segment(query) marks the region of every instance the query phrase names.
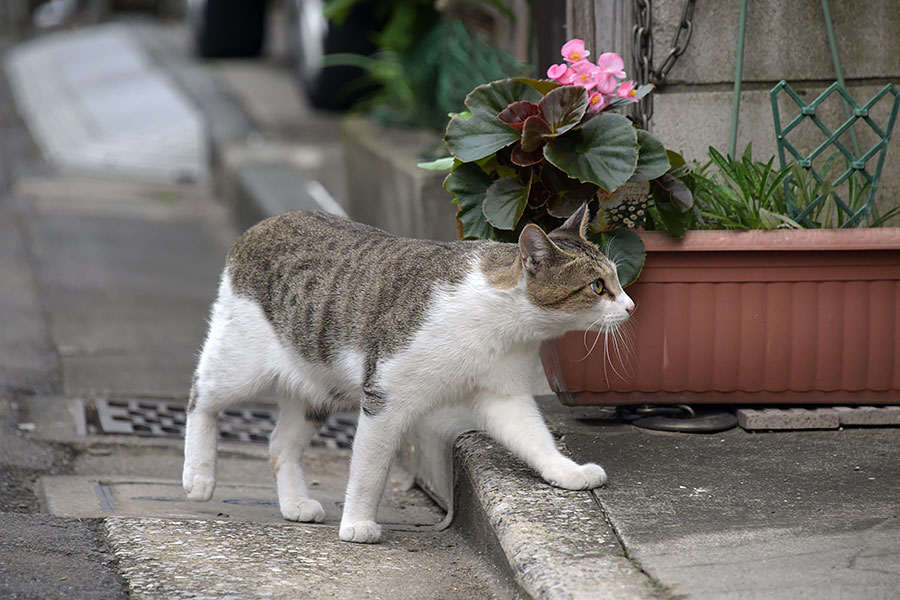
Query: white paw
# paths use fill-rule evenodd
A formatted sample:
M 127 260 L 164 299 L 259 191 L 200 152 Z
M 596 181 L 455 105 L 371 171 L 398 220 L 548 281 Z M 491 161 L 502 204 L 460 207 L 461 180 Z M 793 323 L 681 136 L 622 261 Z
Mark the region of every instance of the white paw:
M 215 474 L 211 474 L 197 471 L 186 467 L 183 474 L 183 486 L 188 500 L 201 502 L 210 500 L 213 494 L 216 484 Z
M 320 522 L 324 521 L 325 515 L 325 511 L 319 502 L 313 499 L 306 498 L 302 498 L 297 500 L 289 501 L 280 504 L 281 513 L 284 519 L 291 521 L 306 522 Z
M 361 543 L 379 543 L 381 535 L 381 527 L 373 521 L 362 521 L 350 524 L 342 522 L 339 531 L 339 537 L 341 541 Z
M 552 468 L 542 474 L 543 479 L 554 486 L 569 490 L 584 490 L 598 488 L 607 482 L 606 472 L 598 465 L 591 463 L 580 465 L 572 463 L 568 465 L 564 465 Z

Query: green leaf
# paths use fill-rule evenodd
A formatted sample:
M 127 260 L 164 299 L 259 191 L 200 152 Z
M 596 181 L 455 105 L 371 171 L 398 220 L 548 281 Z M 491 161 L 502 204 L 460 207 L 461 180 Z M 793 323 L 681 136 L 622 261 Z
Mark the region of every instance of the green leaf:
M 678 208 L 680 212 L 687 212 L 692 208 L 694 201 L 693 196 L 689 188 L 680 180 L 670 174 L 664 174 L 664 175 L 651 181 L 651 188 L 655 193 L 659 192 L 660 196 L 653 196 L 658 203 L 664 201 L 672 204 Z
M 694 170 L 692 165 L 687 163 L 682 155 L 676 152 L 667 149 L 666 152 L 671 166 L 668 173 L 679 179 L 687 178 Z
M 685 166 L 686 162 L 682 154 L 667 149 L 666 152 L 668 158 L 671 166 L 671 170 L 678 169 Z
M 589 240 L 597 244 L 607 257 L 616 264 L 619 281 L 623 288 L 628 286 L 636 281 L 642 270 L 645 262 L 646 254 L 644 246 L 640 237 L 635 231 L 626 229 L 619 229 L 588 235 Z
M 639 148 L 639 155 L 636 170 L 629 180 L 635 182 L 648 181 L 661 176 L 667 172 L 671 166 L 668 156 L 664 147 L 659 141 L 647 132 L 643 130 L 637 130 L 637 137 Z
M 596 195 L 598 188 L 595 184 L 583 183 L 569 177 L 563 172 L 549 164 L 544 166 L 541 172 L 541 181 L 551 196 L 547 203 L 547 212 L 554 217 L 566 218 L 583 203 Z
M 786 216 L 761 208 L 760 211 L 760 218 L 764 228 L 770 230 L 780 228 L 803 229 L 803 226 Z
M 483 213 L 488 222 L 496 228 L 504 230 L 514 230 L 526 207 L 530 189 L 530 177 L 527 184 L 514 177 L 500 179 L 491 184 L 486 193 L 483 205 Z
M 672 203 L 666 202 L 657 202 L 647 207 L 655 224 L 667 232 L 672 236 L 678 238 L 682 238 L 692 223 L 692 212 L 681 213 Z
M 509 104 L 524 100 L 536 102 L 540 100 L 540 94 L 535 90 L 524 83 L 509 79 L 504 79 L 477 87 L 466 97 L 465 104 L 472 113 L 471 118 L 463 119 L 459 116 L 453 117 L 448 124 L 444 140 L 450 152 L 463 162 L 469 162 L 483 158 L 519 140 L 519 132 L 500 121 L 497 117 Z
M 462 164 L 445 178 L 443 187 L 454 196 L 458 205 L 457 216 L 457 229 L 460 239 L 494 239 L 494 231 L 490 224 L 485 220 L 483 213 L 483 205 L 486 192 L 492 181 L 490 176 L 485 173 L 475 164 Z
M 653 84 L 645 84 L 637 88 L 635 95 L 625 98 L 614 97 L 607 106 L 606 109 L 607 110 L 621 106 L 634 104 L 635 102 L 639 101 L 654 89 Z
M 539 104 L 539 108 L 544 120 L 548 123 L 553 134 L 557 136 L 569 130 L 581 122 L 588 107 L 588 94 L 581 86 L 567 85 L 555 89 L 546 94 Z
M 493 176 L 492 179 L 496 178 L 516 176 L 517 172 L 516 168 L 508 165 L 501 165 L 496 156 L 497 155 L 490 155 L 473 163 L 480 167 L 483 172 Z
M 583 182 L 593 183 L 608 191 L 612 191 L 627 181 L 633 174 L 637 165 L 639 150 L 636 133 L 629 120 L 623 116 L 611 113 L 600 113 L 588 121 L 582 128 L 570 130 L 561 136 L 550 140 L 545 147 L 544 154 L 548 161 L 571 176 Z
M 893 207 L 884 214 L 877 217 L 871 222 L 870 227 L 878 227 L 898 214 L 900 214 L 900 205 Z
M 454 167 L 454 163 L 459 161 L 451 156 L 433 160 L 435 161 L 417 163 L 417 167 L 426 170 L 441 171 L 450 170 Z
M 513 78 L 513 81 L 519 82 L 524 84 L 539 92 L 542 96 L 563 85 L 551 80 L 539 80 L 531 78 L 519 77 L 517 78 Z

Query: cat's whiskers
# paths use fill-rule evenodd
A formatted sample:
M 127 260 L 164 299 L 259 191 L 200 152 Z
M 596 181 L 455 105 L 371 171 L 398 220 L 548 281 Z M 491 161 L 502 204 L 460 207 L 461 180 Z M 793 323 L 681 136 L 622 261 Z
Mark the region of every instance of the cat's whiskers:
M 611 355 L 608 359 L 615 373 L 620 379 L 627 380 L 631 379 L 634 374 L 632 366 L 632 361 L 635 356 L 629 335 L 628 324 L 627 322 L 617 327 L 611 332 L 616 358 L 624 373 L 619 373 L 612 361 Z
M 617 329 L 623 325 L 621 322 L 608 322 L 606 316 L 602 316 L 584 329 L 583 342 L 587 354 L 578 361 L 585 360 L 593 351 L 596 347 L 601 336 L 607 336 L 614 333 Z M 597 334 L 590 347 L 588 347 L 587 336 L 590 331 L 595 331 Z
M 578 360 L 578 363 L 588 358 L 595 348 L 601 336 L 605 334 L 607 325 L 604 323 L 600 323 L 606 318 L 603 316 L 594 321 L 589 327 L 584 330 L 583 341 L 586 352 L 585 356 Z M 587 345 L 587 338 L 588 332 L 594 329 L 596 327 L 597 336 L 589 349 Z
M 583 341 L 586 353 L 577 362 L 585 361 L 592 353 L 599 343 L 601 336 L 603 340 L 603 353 L 604 379 L 609 382 L 609 367 L 615 376 L 624 380 L 630 379 L 633 375 L 633 369 L 631 364 L 635 356 L 631 336 L 631 326 L 629 321 L 622 323 L 612 323 L 604 322 L 606 317 L 600 317 L 584 330 Z M 596 331 L 596 336 L 592 343 L 588 345 L 588 335 L 590 331 Z
M 604 365 L 608 364 L 612 369 L 614 374 L 620 379 L 627 379 L 627 369 L 625 369 L 626 363 L 622 356 L 621 345 L 624 345 L 624 340 L 620 346 L 621 335 L 620 326 L 616 325 L 608 330 L 606 338 L 606 344 L 604 360 Z M 621 373 L 613 361 L 613 354 L 608 349 L 610 339 L 612 339 L 612 348 L 615 353 L 615 357 L 626 372 L 626 374 Z

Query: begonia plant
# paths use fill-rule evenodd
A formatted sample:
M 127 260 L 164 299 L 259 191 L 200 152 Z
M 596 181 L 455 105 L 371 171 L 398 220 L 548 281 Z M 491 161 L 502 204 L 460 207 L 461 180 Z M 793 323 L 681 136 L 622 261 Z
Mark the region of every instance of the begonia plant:
M 654 197 L 666 208 L 653 213 L 666 229 L 666 221 L 659 213 L 679 215 L 690 208 L 690 192 L 668 172 L 684 163 L 646 131 L 636 127 L 630 119 L 611 110 L 638 101 L 653 89 L 651 85 L 637 86 L 626 78 L 622 57 L 614 53 L 602 53 L 594 64 L 580 39 L 572 39 L 561 47 L 563 62 L 549 67 L 546 79 L 513 78 L 495 81 L 476 87 L 464 100 L 468 111 L 452 115 L 443 140 L 452 156 L 419 166 L 434 169 L 451 169 L 443 184 L 458 205 L 456 218 L 459 237 L 514 241 L 527 223 L 535 223 L 548 230 L 557 226 L 584 202 L 594 203 L 598 209 L 591 227 L 592 239 L 608 250 L 618 265 L 620 278 L 626 286 L 636 279 L 644 263 L 644 246 L 632 228 L 642 226 Z

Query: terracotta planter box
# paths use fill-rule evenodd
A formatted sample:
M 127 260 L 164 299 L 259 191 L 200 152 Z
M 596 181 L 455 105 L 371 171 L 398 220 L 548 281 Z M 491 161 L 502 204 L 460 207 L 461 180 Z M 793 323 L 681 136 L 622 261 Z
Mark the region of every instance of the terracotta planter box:
M 612 358 L 621 377 L 603 363 L 602 339 L 587 359 L 583 332 L 572 332 L 542 348 L 542 359 L 551 387 L 566 405 L 615 405 L 652 403 L 879 404 L 900 403 L 900 228 L 742 232 L 694 231 L 677 241 L 663 232 L 642 232 L 647 251 L 646 266 L 638 282 L 627 290 L 639 306 L 629 327 L 632 352 L 624 367 Z M 595 335 L 588 332 L 588 348 Z

